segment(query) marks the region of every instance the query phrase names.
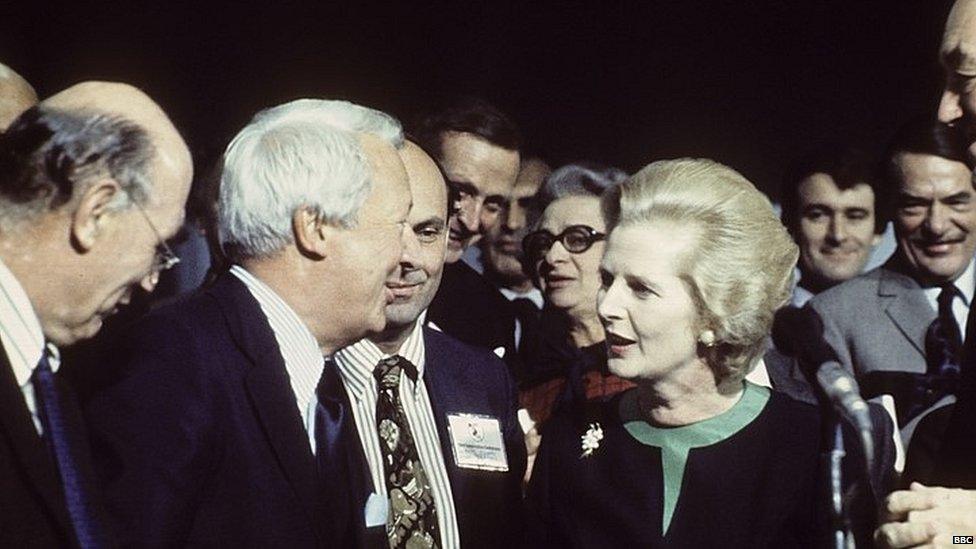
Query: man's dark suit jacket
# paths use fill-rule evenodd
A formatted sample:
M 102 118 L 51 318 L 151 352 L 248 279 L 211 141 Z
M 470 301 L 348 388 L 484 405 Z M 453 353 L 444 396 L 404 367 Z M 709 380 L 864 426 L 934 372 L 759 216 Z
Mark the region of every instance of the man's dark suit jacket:
M 312 547 L 345 547 L 355 542 L 343 537 L 351 525 L 331 504 L 348 496 L 322 489 L 316 464 L 275 337 L 258 303 L 240 280 L 226 272 L 210 288 L 144 317 L 128 337 L 129 347 L 119 358 L 116 382 L 93 396 L 86 408 L 94 454 L 106 492 L 108 511 L 115 520 L 123 544 L 139 546 Z
M 972 489 L 976 489 L 976 307 L 970 307 L 962 359 L 962 368 L 964 377 L 963 388 L 951 413 L 933 469 L 933 477 L 929 479 L 931 484 Z
M 474 348 L 436 330 L 424 328 L 426 355 L 424 380 L 431 404 L 452 491 L 462 547 L 509 548 L 522 545 L 522 522 L 521 483 L 526 465 L 526 451 L 523 434 L 517 419 L 515 385 L 505 365 L 489 352 Z M 471 413 L 497 418 L 500 422 L 510 469 L 506 472 L 480 471 L 456 467 L 448 424 L 448 414 Z M 363 513 L 368 496 L 374 489 L 368 467 L 354 423 L 352 413 L 345 415 L 344 433 L 353 495 L 350 504 L 360 540 L 372 540 L 365 545 L 379 547 L 386 543 L 381 527 L 366 528 Z M 351 409 L 348 395 L 335 368 L 329 368 L 326 375 L 327 398 L 340 402 L 347 410 Z
M 5 350 L 0 344 L 0 547 L 64 547 L 77 545 L 65 502 L 62 484 L 54 457 L 47 444 L 38 434 L 20 388 L 17 384 Z M 60 375 L 56 375 L 62 409 L 69 428 L 84 433 L 81 415 L 73 394 Z M 88 448 L 76 448 L 75 457 L 80 472 L 89 479 L 93 478 Z M 99 494 L 92 492 L 90 496 L 98 514 L 97 502 Z
M 453 264 L 446 265 L 439 289 L 428 310 L 426 319 L 448 334 L 466 343 L 494 351 L 500 347 L 505 349 L 505 360 L 512 368 L 516 356 L 514 336 L 515 316 L 510 303 L 491 283 L 461 260 Z

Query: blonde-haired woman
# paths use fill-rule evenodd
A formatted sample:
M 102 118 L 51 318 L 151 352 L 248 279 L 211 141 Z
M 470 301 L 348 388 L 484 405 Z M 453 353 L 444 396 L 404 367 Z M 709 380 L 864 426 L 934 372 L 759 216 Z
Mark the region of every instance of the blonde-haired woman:
M 654 162 L 603 196 L 603 207 L 610 232 L 600 269 L 602 284 L 598 298 L 598 313 L 606 331 L 610 371 L 638 385 L 607 403 L 582 426 L 573 414 L 558 414 L 547 423 L 530 490 L 531 507 L 537 514 L 539 545 L 566 547 L 799 547 L 817 544 L 817 522 L 814 518 L 820 421 L 814 408 L 743 380 L 763 353 L 775 310 L 788 300 L 798 250 L 763 195 L 736 171 L 709 160 L 684 159 Z

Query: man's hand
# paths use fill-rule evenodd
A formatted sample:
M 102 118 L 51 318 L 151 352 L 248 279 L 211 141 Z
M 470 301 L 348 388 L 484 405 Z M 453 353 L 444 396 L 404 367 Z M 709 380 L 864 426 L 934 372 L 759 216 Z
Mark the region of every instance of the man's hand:
M 875 540 L 879 547 L 897 548 L 910 547 L 952 547 L 952 536 L 965 535 L 976 535 L 976 490 L 953 489 L 940 487 L 928 487 L 914 482 L 908 490 L 894 492 L 886 499 L 882 520 L 886 522 L 875 531 Z

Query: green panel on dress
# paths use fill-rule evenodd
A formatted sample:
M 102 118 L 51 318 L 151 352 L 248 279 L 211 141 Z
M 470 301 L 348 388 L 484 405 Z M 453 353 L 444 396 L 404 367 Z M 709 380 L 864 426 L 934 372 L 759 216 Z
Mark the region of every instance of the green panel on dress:
M 744 391 L 738 402 L 722 414 L 690 425 L 668 428 L 654 427 L 642 419 L 639 409 L 636 390 L 631 391 L 620 400 L 620 416 L 628 433 L 642 444 L 659 448 L 661 452 L 664 486 L 664 498 L 662 528 L 662 537 L 667 532 L 679 497 L 688 454 L 691 449 L 709 446 L 725 440 L 740 431 L 758 417 L 770 398 L 770 389 L 744 381 Z

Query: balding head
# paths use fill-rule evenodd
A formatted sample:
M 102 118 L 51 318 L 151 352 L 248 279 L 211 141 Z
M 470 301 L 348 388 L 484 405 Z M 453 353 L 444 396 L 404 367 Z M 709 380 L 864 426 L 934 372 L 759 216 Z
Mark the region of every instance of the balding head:
M 0 62 L 0 132 L 4 131 L 17 116 L 36 104 L 38 100 L 35 90 L 24 78 L 7 66 Z
M 158 104 L 138 88 L 124 83 L 89 81 L 72 86 L 42 101 L 39 105 L 69 112 L 83 114 L 103 114 L 124 119 L 141 127 L 149 136 L 162 167 L 173 171 L 173 175 L 188 180 L 192 177 L 192 160 L 188 147 L 171 121 Z
M 429 306 L 439 286 L 443 271 L 447 243 L 448 195 L 446 183 L 434 160 L 415 144 L 409 141 L 398 151 L 408 177 L 412 201 L 407 220 L 408 230 L 397 272 L 387 282 L 387 286 L 394 295 L 394 299 L 385 309 L 387 324 L 383 333 L 372 340 L 386 350 L 396 350 L 405 339 L 421 312 Z
M 0 138 L 0 257 L 22 284 L 41 322 L 45 337 L 57 344 L 68 344 L 95 335 L 103 319 L 129 300 L 134 288 L 154 289 L 160 270 L 169 266 L 161 241 L 172 237 L 181 227 L 192 175 L 192 162 L 186 145 L 162 109 L 140 90 L 122 83 L 86 82 L 62 91 L 20 115 Z M 52 274 L 44 277 L 30 276 L 38 271 Z
M 976 0 L 956 0 L 947 20 L 940 52 L 940 58 L 946 74 L 945 89 L 939 106 L 938 117 L 943 122 L 961 125 L 969 136 L 971 143 L 976 142 L 976 78 Z M 976 146 L 970 145 L 970 155 L 976 158 Z

